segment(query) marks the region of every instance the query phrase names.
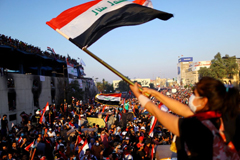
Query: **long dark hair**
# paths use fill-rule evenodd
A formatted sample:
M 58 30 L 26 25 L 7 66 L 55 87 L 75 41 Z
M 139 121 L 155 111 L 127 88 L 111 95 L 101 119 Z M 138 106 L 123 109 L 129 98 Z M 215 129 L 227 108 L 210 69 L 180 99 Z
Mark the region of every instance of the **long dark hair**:
M 239 113 L 240 99 L 239 91 L 237 88 L 230 86 L 232 87 L 228 87 L 224 85 L 221 81 L 210 77 L 204 77 L 200 79 L 200 80 L 196 85 L 197 92 L 198 92 L 200 96 L 209 98 L 208 99 L 208 104 L 209 110 L 216 111 L 228 116 L 234 118 L 238 116 L 240 112 Z

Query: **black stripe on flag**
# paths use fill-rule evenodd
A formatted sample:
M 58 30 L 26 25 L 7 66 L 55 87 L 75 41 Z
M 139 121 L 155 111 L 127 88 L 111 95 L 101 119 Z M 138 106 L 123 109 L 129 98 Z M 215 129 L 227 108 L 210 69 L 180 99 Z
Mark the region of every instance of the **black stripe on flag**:
M 95 101 L 105 105 L 118 105 L 121 103 L 118 101 L 106 101 L 98 99 L 95 100 Z

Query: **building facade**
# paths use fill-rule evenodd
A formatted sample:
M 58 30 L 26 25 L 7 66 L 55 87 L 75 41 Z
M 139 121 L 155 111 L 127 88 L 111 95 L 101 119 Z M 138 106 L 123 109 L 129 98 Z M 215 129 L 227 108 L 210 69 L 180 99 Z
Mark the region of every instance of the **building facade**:
M 193 62 L 193 57 L 183 57 L 178 60 L 178 65 L 177 63 L 178 70 L 177 83 L 183 85 L 193 84 L 198 82 L 199 80 L 199 76 L 198 71 L 199 71 L 201 67 L 205 67 L 209 68 L 211 65 L 211 61 L 203 61 Z
M 177 83 L 181 85 L 184 85 L 188 83 L 189 82 L 191 83 L 193 81 L 192 77 L 192 73 L 189 69 L 189 67 L 193 62 L 193 57 L 182 57 L 178 59 L 177 70 L 178 74 L 177 72 Z

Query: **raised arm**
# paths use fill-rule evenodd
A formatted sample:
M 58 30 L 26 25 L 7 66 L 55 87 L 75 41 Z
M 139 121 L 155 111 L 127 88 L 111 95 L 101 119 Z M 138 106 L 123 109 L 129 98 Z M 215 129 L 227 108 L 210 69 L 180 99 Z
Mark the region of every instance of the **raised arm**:
M 140 93 L 136 82 L 134 86 L 130 85 L 130 87 L 133 92 L 143 106 L 144 107 L 154 116 L 155 116 L 160 123 L 168 129 L 174 134 L 178 136 L 179 136 L 179 129 L 178 125 L 179 117 L 175 116 L 174 115 L 163 111 L 159 109 L 156 105 L 151 102 L 152 101 Z
M 143 94 L 147 93 L 151 95 L 152 96 L 153 96 L 161 102 L 173 112 L 177 114 L 178 115 L 185 117 L 188 117 L 193 115 L 194 114 L 187 105 L 183 104 L 180 102 L 171 98 L 170 98 L 155 90 L 147 88 L 143 88 L 142 94 L 143 92 Z

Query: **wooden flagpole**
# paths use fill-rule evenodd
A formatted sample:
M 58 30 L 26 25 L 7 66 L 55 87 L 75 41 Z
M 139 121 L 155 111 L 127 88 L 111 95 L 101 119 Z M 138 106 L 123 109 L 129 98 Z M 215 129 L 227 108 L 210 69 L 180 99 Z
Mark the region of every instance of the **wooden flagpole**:
M 36 149 L 35 147 L 34 150 L 31 156 L 31 159 L 29 160 L 33 160 L 33 159 L 35 155 Z

